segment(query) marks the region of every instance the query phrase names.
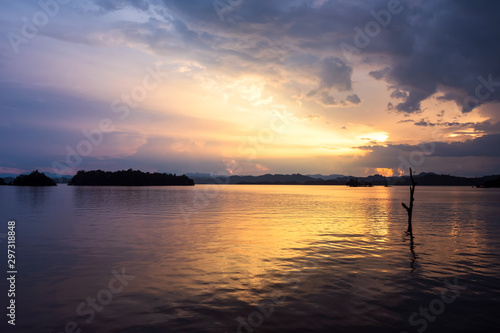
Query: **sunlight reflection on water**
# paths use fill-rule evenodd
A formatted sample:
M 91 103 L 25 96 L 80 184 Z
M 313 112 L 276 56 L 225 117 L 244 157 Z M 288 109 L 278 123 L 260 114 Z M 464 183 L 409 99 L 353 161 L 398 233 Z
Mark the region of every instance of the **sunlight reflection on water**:
M 458 278 L 468 288 L 428 327 L 427 331 L 489 331 L 500 324 L 495 312 L 499 299 L 500 190 L 442 187 L 417 187 L 414 217 L 414 255 L 410 248 L 410 239 L 405 234 L 407 217 L 399 202 L 408 200 L 408 187 L 349 188 L 341 186 L 199 185 L 194 188 L 174 187 L 113 187 L 1 188 L 2 220 L 16 219 L 18 226 L 19 262 L 23 264 L 18 284 L 23 287 L 17 296 L 20 302 L 18 332 L 64 331 L 65 322 L 74 321 L 87 332 L 237 332 L 273 332 L 279 330 L 289 332 L 340 332 L 415 331 L 421 326 L 408 324 L 410 315 L 440 295 L 446 279 Z M 124 267 L 136 277 L 124 291 L 115 295 L 111 303 L 89 324 L 74 309 L 88 297 L 93 297 L 109 282 L 111 269 Z M 186 219 L 178 209 L 183 206 L 192 206 L 196 188 L 211 190 L 215 195 Z

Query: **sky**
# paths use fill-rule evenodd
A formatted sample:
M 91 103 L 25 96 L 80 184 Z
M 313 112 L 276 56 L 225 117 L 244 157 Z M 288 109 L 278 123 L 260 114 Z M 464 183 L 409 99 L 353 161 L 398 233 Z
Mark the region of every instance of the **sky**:
M 378 173 L 387 176 L 404 174 L 410 166 L 417 172 L 432 172 L 465 176 L 500 174 L 500 26 L 498 1 L 436 0 L 286 0 L 29 0 L 2 2 L 0 15 L 0 174 L 16 174 L 36 170 L 70 175 L 81 169 L 121 170 L 130 168 L 157 172 L 257 175 L 269 173 L 336 174 L 364 176 Z

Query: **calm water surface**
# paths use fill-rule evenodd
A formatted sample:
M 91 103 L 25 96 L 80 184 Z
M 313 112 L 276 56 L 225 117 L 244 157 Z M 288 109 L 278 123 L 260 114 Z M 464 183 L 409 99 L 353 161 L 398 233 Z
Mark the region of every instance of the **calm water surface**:
M 6 253 L 7 221 L 15 219 L 17 236 L 16 327 L 7 326 L 5 312 L 1 316 L 1 332 L 171 332 L 495 332 L 499 326 L 500 277 L 500 190 L 448 187 L 417 187 L 414 216 L 414 242 L 405 234 L 407 217 L 400 203 L 408 200 L 409 187 L 350 188 L 338 186 L 199 185 L 195 187 L 70 187 L 61 185 L 53 188 L 0 187 L 0 248 Z M 7 303 L 5 279 L 0 285 L 2 309 Z M 6 255 L 2 270 L 6 270 Z

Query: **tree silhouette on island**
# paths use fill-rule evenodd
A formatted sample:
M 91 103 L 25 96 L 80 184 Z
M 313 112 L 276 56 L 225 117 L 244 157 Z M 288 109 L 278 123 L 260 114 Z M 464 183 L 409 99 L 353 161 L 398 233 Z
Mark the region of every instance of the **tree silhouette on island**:
M 9 185 L 20 186 L 57 186 L 56 182 L 47 176 L 43 173 L 40 173 L 37 169 L 28 175 L 20 175 L 13 180 Z
M 128 169 L 114 172 L 98 170 L 89 171 L 79 170 L 67 185 L 80 186 L 194 186 L 194 181 L 185 175 L 179 176 L 173 174 L 144 172 L 137 170 Z
M 483 187 L 486 188 L 499 188 L 500 186 L 500 177 L 499 177 L 495 180 L 491 180 L 484 183 Z
M 369 182 L 363 181 L 358 181 L 358 179 L 355 179 L 351 178 L 346 184 L 347 186 L 352 187 L 373 187 L 373 184 Z

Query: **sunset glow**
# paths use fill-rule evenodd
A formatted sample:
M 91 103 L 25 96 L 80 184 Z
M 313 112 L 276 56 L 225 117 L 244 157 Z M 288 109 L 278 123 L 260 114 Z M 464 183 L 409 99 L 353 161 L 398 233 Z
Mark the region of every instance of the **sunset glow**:
M 422 32 L 417 24 L 407 25 L 419 11 L 441 14 L 429 3 L 402 2 L 399 14 L 370 41 L 370 45 L 350 55 L 345 52 L 345 43 L 353 43 L 356 26 L 364 26 L 371 10 L 387 4 L 367 3 L 356 8 L 348 2 L 322 1 L 272 2 L 258 14 L 251 11 L 253 1 L 244 1 L 240 10 L 231 9 L 222 20 L 209 1 L 149 1 L 122 1 L 72 2 L 60 7 L 58 13 L 26 43 L 6 38 L 1 52 L 3 108 L 2 135 L 9 139 L 1 142 L 3 155 L 0 166 L 4 170 L 39 170 L 72 174 L 79 169 L 100 168 L 112 170 L 130 167 L 154 171 L 216 173 L 227 168 L 224 161 L 233 160 L 249 172 L 364 174 L 366 169 L 395 170 L 401 168 L 400 157 L 406 158 L 422 144 L 437 143 L 436 150 L 429 153 L 418 169 L 439 172 L 454 171 L 465 176 L 499 172 L 499 158 L 474 147 L 498 141 L 499 95 L 495 85 L 500 76 L 492 72 L 497 63 L 485 54 L 464 67 L 460 61 L 450 61 L 442 56 L 443 65 L 419 62 L 430 52 L 461 55 L 468 46 L 443 20 L 442 31 L 425 33 L 425 37 L 450 34 L 455 41 L 436 50 L 432 44 L 417 44 Z M 1 32 L 6 36 L 22 35 L 22 21 L 18 19 L 40 9 L 36 4 L 20 1 L 8 5 L 2 13 Z M 96 133 L 103 118 L 112 122 L 96 145 L 83 133 Z M 411 34 L 414 54 L 401 53 L 397 40 Z M 338 26 L 327 23 L 344 11 L 352 14 L 348 21 L 338 20 Z M 92 149 L 88 155 L 77 152 L 80 142 L 90 142 Z M 464 151 L 474 151 L 475 159 L 468 158 Z M 442 71 L 427 70 L 430 66 L 441 66 Z M 489 98 L 476 99 L 476 90 Z M 281 21 L 275 21 L 272 15 L 279 15 Z

